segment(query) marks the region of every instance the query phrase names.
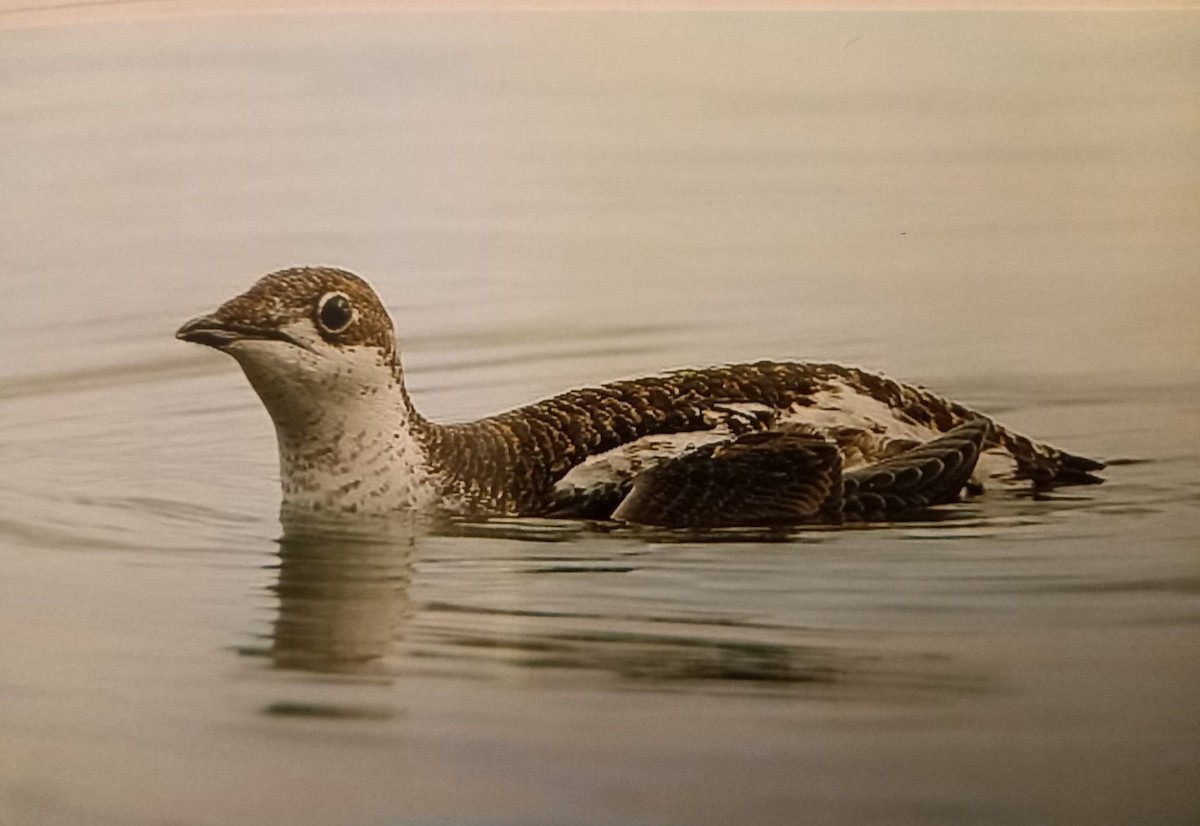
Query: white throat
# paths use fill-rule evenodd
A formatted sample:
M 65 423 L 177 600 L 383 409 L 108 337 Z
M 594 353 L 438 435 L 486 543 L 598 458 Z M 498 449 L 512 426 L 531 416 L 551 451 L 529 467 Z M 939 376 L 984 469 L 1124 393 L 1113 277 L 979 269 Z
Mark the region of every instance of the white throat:
M 229 347 L 275 423 L 279 451 L 283 509 L 303 511 L 335 511 L 376 514 L 431 506 L 436 496 L 425 454 L 413 429 L 414 421 L 401 378 L 376 348 L 328 348 L 315 354 L 280 341 L 243 341 Z

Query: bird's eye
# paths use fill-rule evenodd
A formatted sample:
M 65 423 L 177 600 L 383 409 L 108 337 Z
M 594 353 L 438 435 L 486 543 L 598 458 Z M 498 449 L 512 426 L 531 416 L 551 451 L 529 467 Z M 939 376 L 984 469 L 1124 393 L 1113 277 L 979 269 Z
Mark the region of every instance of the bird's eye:
M 354 311 L 348 298 L 343 294 L 335 292 L 323 295 L 317 305 L 317 320 L 320 327 L 328 333 L 339 333 L 346 329 L 354 319 Z

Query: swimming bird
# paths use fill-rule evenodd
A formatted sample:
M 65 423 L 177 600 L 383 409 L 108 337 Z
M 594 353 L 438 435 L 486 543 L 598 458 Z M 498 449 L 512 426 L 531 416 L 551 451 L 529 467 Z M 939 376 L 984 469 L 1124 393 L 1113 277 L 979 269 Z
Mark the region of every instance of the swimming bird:
M 426 419 L 415 408 L 407 392 L 391 318 L 369 283 L 347 271 L 330 267 L 300 267 L 273 272 L 212 312 L 183 324 L 176 338 L 216 348 L 236 359 L 275 424 L 284 509 L 379 514 L 402 510 L 434 511 L 471 516 L 557 516 L 608 519 L 670 527 L 712 527 L 887 519 L 903 512 L 954 501 L 967 489 L 996 482 L 1037 488 L 1096 483 L 1104 463 L 1062 451 L 1006 429 L 982 414 L 922 389 L 857 368 L 823 363 L 763 361 L 673 372 L 575 390 L 476 421 L 443 425 Z

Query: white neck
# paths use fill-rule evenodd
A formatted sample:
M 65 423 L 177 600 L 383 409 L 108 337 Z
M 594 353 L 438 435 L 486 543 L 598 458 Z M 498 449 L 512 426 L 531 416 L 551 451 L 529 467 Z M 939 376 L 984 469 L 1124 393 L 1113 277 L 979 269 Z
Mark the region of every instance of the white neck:
M 377 411 L 354 410 L 323 418 L 299 433 L 276 422 L 283 507 L 305 510 L 332 510 L 378 514 L 423 507 L 431 503 L 432 493 L 425 457 L 410 428 L 410 423 L 402 405 L 388 405 Z
M 414 417 L 398 369 L 386 363 L 377 350 L 349 348 L 339 354 L 337 363 L 284 344 L 254 342 L 232 351 L 275 423 L 279 451 L 283 509 L 305 511 L 335 511 L 376 514 L 429 507 L 437 497 L 426 458 L 413 429 Z M 286 371 L 279 370 L 280 347 L 292 363 Z M 274 349 L 264 359 L 262 348 Z

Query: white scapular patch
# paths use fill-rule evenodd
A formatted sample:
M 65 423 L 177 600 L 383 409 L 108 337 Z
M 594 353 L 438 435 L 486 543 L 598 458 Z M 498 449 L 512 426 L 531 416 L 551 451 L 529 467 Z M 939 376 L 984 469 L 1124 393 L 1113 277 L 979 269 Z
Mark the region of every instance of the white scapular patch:
M 796 406 L 781 414 L 779 423 L 791 425 L 806 425 L 818 431 L 832 431 L 840 429 L 856 429 L 872 433 L 890 440 L 901 439 L 923 442 L 937 436 L 940 432 L 928 426 L 917 424 L 906 417 L 902 412 L 840 380 L 830 380 L 827 387 L 810 396 L 813 404 L 806 406 Z

